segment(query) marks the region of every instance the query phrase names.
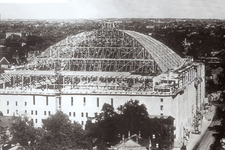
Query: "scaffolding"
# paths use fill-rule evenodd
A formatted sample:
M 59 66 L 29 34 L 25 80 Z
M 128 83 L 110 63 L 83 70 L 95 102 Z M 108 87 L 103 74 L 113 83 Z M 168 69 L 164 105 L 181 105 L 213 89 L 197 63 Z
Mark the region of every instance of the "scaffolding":
M 39 89 L 43 91 L 48 90 L 73 90 L 77 89 L 129 91 L 129 90 L 142 91 L 152 91 L 152 78 L 168 70 L 183 64 L 183 59 L 163 44 L 146 35 L 141 34 L 133 31 L 123 30 L 116 29 L 110 22 L 103 24 L 102 29 L 87 32 L 83 32 L 74 36 L 70 36 L 63 40 L 51 46 L 37 56 L 33 59 L 21 69 L 5 73 L 0 76 L 3 81 L 3 89 L 10 88 L 15 88 L 23 90 L 28 89 Z

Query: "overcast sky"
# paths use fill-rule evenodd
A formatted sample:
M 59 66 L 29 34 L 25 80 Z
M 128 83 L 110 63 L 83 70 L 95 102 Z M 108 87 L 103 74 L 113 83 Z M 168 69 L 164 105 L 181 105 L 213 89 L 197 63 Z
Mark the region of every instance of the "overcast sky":
M 75 19 L 84 18 L 88 19 L 101 18 L 179 18 L 216 19 L 225 19 L 225 0 L 0 0 L 0 13 L 2 19 Z

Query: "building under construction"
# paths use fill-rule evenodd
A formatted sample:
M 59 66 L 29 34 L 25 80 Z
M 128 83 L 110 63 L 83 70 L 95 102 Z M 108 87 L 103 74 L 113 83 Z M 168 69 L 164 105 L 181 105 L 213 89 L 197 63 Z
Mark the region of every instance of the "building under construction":
M 29 63 L 19 69 L 15 69 L 1 74 L 0 104 L 0 109 L 5 116 L 20 115 L 25 114 L 31 118 L 37 126 L 41 126 L 42 121 L 58 110 L 61 110 L 69 116 L 72 121 L 77 121 L 84 125 L 89 117 L 94 117 L 96 113 L 100 113 L 104 103 L 109 103 L 115 108 L 124 104 L 127 100 L 136 99 L 145 104 L 149 114 L 157 116 L 170 116 L 174 118 L 174 124 L 176 128 L 174 131 L 175 138 L 175 142 L 182 142 L 186 130 L 191 131 L 194 127 L 193 123 L 196 115 L 202 110 L 205 94 L 205 69 L 203 64 L 195 62 L 189 58 L 182 58 L 165 45 L 149 36 L 133 31 L 125 30 L 121 30 L 114 27 L 113 23 L 104 23 L 101 29 L 82 33 L 71 36 L 51 46 L 38 55 L 29 59 Z

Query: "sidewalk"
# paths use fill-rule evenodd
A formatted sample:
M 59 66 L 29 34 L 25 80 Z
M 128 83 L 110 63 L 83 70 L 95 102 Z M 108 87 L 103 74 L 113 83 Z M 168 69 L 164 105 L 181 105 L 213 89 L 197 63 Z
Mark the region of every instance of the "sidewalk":
M 208 113 L 204 115 L 204 117 L 201 127 L 200 125 L 200 129 L 201 133 L 199 134 L 192 134 L 191 132 L 190 137 L 191 138 L 189 138 L 187 146 L 187 150 L 192 150 L 195 146 L 200 140 L 208 128 L 211 123 L 215 113 L 216 108 L 215 106 L 211 106 L 210 110 L 212 111 L 208 111 Z

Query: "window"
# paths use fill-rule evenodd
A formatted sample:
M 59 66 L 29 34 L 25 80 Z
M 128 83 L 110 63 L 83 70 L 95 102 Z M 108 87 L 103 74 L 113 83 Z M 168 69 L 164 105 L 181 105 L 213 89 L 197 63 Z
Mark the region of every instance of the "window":
M 96 111 L 95 116 L 96 118 L 98 114 L 98 113 Z
M 25 113 L 27 113 L 27 110 L 25 110 Z
M 83 120 L 81 124 L 84 125 L 84 124 Z
M 9 109 L 7 109 L 7 114 L 9 114 Z
M 37 121 L 39 120 L 35 119 L 35 123 L 39 122 Z
M 162 116 L 163 116 L 163 113 L 159 114 Z
M 152 138 L 155 139 L 155 134 L 154 135 L 153 133 Z
M 83 101 L 83 105 L 86 105 L 86 98 L 84 96 Z
M 31 119 L 31 122 L 34 123 L 33 119 Z
M 18 104 L 16 100 L 16 102 L 16 107 Z
M 73 114 L 74 118 L 76 116 L 74 111 Z
M 61 97 L 59 97 L 59 106 L 61 106 Z
M 16 114 L 18 114 L 18 110 L 16 110 Z
M 33 115 L 33 110 L 31 110 L 31 115 Z
M 46 105 L 48 105 L 48 96 L 46 96 Z
M 163 98 L 161 98 L 160 101 L 163 102 Z
M 9 105 L 9 101 L 7 101 L 7 107 Z
M 73 97 L 71 97 L 71 106 L 73 106 Z
M 49 117 L 51 115 L 49 110 L 48 114 L 49 112 Z
M 81 114 L 81 117 L 84 117 L 83 111 Z
M 163 105 L 160 105 L 160 110 L 163 110 Z
M 33 105 L 35 105 L 35 95 L 33 95 Z
M 97 98 L 97 107 L 99 107 L 99 98 Z
M 69 112 L 69 116 L 71 116 L 71 112 Z
M 37 111 L 35 111 L 35 115 L 37 115 Z
M 25 102 L 25 106 L 27 106 L 27 102 Z
M 111 98 L 111 106 L 113 106 L 113 98 Z
M 46 111 L 44 111 L 44 115 L 46 115 Z
M 86 117 L 88 117 L 88 113 L 86 111 Z

